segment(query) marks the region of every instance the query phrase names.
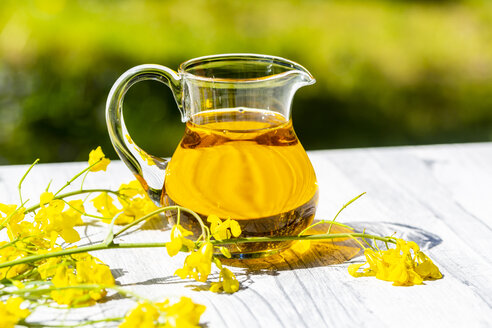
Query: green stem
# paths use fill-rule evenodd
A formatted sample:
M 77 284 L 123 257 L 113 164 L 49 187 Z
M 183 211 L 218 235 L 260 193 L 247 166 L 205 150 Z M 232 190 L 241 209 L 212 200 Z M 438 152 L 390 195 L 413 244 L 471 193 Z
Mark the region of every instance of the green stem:
M 351 230 L 355 230 L 353 228 L 347 225 L 337 222 L 330 220 L 321 220 L 309 226 L 300 232 L 299 235 L 300 236 L 304 235 L 307 231 L 316 226 L 321 224 L 328 223 L 343 227 Z
M 322 220 L 317 222 L 316 223 L 309 226 L 300 232 L 299 235 L 300 236 L 310 229 L 320 224 L 326 223 L 330 223 L 330 224 L 327 231 L 328 235 L 331 231 L 332 225 L 336 225 L 344 227 L 353 230 L 353 228 L 349 226 L 345 225 L 335 222 L 335 221 L 341 212 L 347 207 L 366 193 L 366 192 L 363 193 L 357 196 L 345 204 L 337 213 L 334 218 L 330 221 L 326 220 Z
M 102 157 L 101 159 L 96 162 L 88 167 L 84 169 L 73 177 L 53 195 L 55 196 L 59 194 L 59 193 L 67 187 L 74 181 L 79 177 L 86 172 L 88 172 L 91 168 L 100 163 L 103 159 Z
M 98 188 L 100 189 L 91 189 L 79 190 L 70 192 L 56 196 L 52 199 L 63 199 L 68 197 L 77 195 L 82 194 L 97 192 L 105 192 L 114 194 L 118 196 L 120 192 L 107 189 L 102 189 Z M 40 208 L 40 204 L 37 204 L 33 206 L 26 209 L 25 212 L 26 214 L 34 211 Z
M 53 179 L 51 179 L 48 184 L 45 190 L 45 192 L 48 192 L 52 182 L 53 182 Z
M 18 238 L 17 236 L 15 239 L 0 246 L 0 250 L 7 247 L 11 246 L 20 240 L 19 236 Z
M 80 190 L 83 190 L 83 186 L 89 172 L 90 171 L 87 171 L 84 176 L 81 183 Z
M 60 251 L 37 255 L 30 256 L 8 262 L 0 263 L 0 268 L 9 267 L 20 264 L 29 263 L 49 258 L 92 251 L 96 251 L 106 249 L 139 248 L 165 248 L 167 243 L 114 243 L 108 244 L 102 243 L 74 248 L 66 249 Z M 384 237 L 362 233 L 341 233 L 333 234 L 325 234 L 302 236 L 289 236 L 267 237 L 258 237 L 238 238 L 221 241 L 214 240 L 210 241 L 214 246 L 230 245 L 242 243 L 265 242 L 275 242 L 301 240 L 328 240 L 342 238 L 369 238 L 386 242 L 395 243 L 392 237 Z
M 357 196 L 348 202 L 339 210 L 335 216 L 332 221 L 335 221 L 341 212 L 347 207 L 361 197 L 365 194 L 367 193 L 365 192 L 363 192 L 363 193 Z M 332 225 L 331 223 L 328 229 L 327 233 L 330 233 L 331 231 Z
M 358 243 L 363 250 L 364 250 L 366 249 L 362 243 L 354 237 L 352 236 L 350 236 L 354 241 Z
M 53 285 L 41 288 L 37 285 L 31 288 L 24 288 L 15 290 L 7 291 L 0 291 L 0 295 L 4 295 L 11 294 L 15 295 L 32 294 L 43 294 L 47 292 L 64 290 L 73 289 L 110 289 L 115 291 L 124 296 L 130 296 L 137 300 L 143 300 L 148 301 L 147 299 L 135 293 L 115 285 L 91 284 L 80 284 L 78 285 L 62 286 L 58 287 Z
M 119 294 L 127 297 L 131 297 L 138 301 L 142 301 L 151 302 L 150 300 L 137 294 L 133 292 L 120 287 L 116 285 L 90 284 L 84 284 L 56 287 L 58 286 L 53 286 L 51 282 L 49 282 L 49 286 L 41 288 L 38 284 L 31 288 L 25 288 L 14 290 L 4 291 L 0 291 L 0 295 L 22 295 L 24 298 L 28 295 L 44 294 L 48 293 L 52 291 L 56 291 L 74 289 L 110 289 L 115 291 Z M 45 281 L 41 281 L 41 282 L 45 283 Z
M 393 237 L 382 237 L 380 236 L 362 233 L 327 233 L 323 234 L 300 236 L 289 236 L 267 237 L 254 237 L 242 238 L 230 239 L 222 241 L 217 241 L 215 240 L 211 241 L 214 246 L 226 245 L 231 244 L 241 243 L 264 242 L 277 242 L 284 241 L 307 240 L 326 240 L 355 237 L 356 238 L 371 238 L 385 242 L 390 242 L 394 243 Z
M 22 196 L 21 187 L 22 189 L 22 184 L 25 179 L 33 167 L 38 163 L 40 159 L 38 158 L 32 163 L 28 169 L 21 178 L 18 185 L 18 189 L 20 201 L 21 205 L 23 203 Z
M 199 223 L 202 229 L 202 236 L 205 232 L 204 231 L 204 224 L 201 218 L 193 211 L 183 207 L 176 205 L 172 206 L 169 206 L 161 208 L 158 209 L 132 222 L 126 225 L 120 230 L 116 233 L 115 232 L 114 237 L 116 237 L 132 227 L 143 221 L 144 221 L 157 214 L 170 210 L 175 210 L 180 211 L 184 211 L 194 216 L 195 218 Z
M 29 263 L 48 258 L 67 255 L 99 250 L 104 249 L 113 248 L 103 243 L 98 244 L 85 246 L 74 248 L 66 249 L 59 251 L 44 254 L 34 255 L 26 257 L 12 261 L 0 263 L 0 268 L 13 266 L 18 264 Z
M 38 274 L 38 270 L 37 268 L 33 268 L 23 273 L 13 277 L 9 278 L 11 280 L 16 280 L 21 281 L 24 279 L 28 278 L 37 274 Z M 2 280 L 1 283 L 4 283 Z
M 134 221 L 126 225 L 120 230 L 116 233 L 115 232 L 114 237 L 116 237 L 129 229 L 134 226 L 141 222 L 146 220 L 152 216 L 167 210 L 176 209 L 176 206 L 171 206 L 167 207 L 161 208 L 137 219 Z
M 38 327 L 42 328 L 46 327 L 53 328 L 63 328 L 67 327 L 70 328 L 81 327 L 95 324 L 105 322 L 121 321 L 124 320 L 124 317 L 114 317 L 112 318 L 108 318 L 96 320 L 85 321 L 77 324 L 69 325 L 64 324 L 56 325 L 48 325 L 43 323 L 31 322 L 22 322 L 22 326 L 23 325 L 27 327 L 38 328 Z
M 98 219 L 105 220 L 111 220 L 114 218 L 106 217 L 105 217 L 94 215 L 81 211 L 75 207 L 73 206 L 68 202 L 64 200 L 65 204 L 66 204 L 74 210 L 84 216 Z

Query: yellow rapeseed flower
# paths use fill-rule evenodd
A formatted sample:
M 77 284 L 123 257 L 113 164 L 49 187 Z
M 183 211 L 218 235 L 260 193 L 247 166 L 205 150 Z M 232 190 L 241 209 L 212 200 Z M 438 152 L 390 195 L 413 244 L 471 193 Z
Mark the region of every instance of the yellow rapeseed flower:
M 5 213 L 5 218 L 10 217 L 10 219 L 6 223 L 7 233 L 10 240 L 13 240 L 18 237 L 39 237 L 44 234 L 40 229 L 31 222 L 24 221 L 25 215 L 25 207 L 19 207 L 18 209 L 16 205 L 8 205 L 0 204 L 0 212 Z M 0 221 L 3 217 L 0 213 Z
M 9 217 L 10 217 L 7 223 L 8 226 L 8 224 L 17 223 L 23 220 L 24 216 L 25 209 L 22 207 L 18 208 L 17 205 L 9 205 L 0 203 L 0 221 L 3 222 Z
M 206 308 L 204 305 L 194 303 L 190 298 L 186 297 L 181 297 L 180 301 L 166 308 L 165 307 L 166 319 L 166 323 L 164 327 L 168 327 L 177 328 L 185 327 L 190 328 L 199 327 L 200 318 Z
M 31 312 L 27 309 L 21 309 L 21 304 L 25 301 L 19 297 L 11 297 L 5 302 L 0 302 L 0 327 L 5 328 L 13 328 L 21 320 L 26 318 Z
M 134 309 L 128 312 L 123 323 L 118 327 L 123 328 L 134 328 L 136 327 L 149 328 L 158 327 L 155 323 L 159 317 L 159 312 L 157 307 L 152 303 L 146 302 L 142 302 L 137 305 Z
M 219 276 L 219 282 L 212 282 L 211 284 L 210 291 L 217 293 L 223 291 L 227 293 L 236 293 L 239 289 L 239 282 L 234 274 L 229 269 L 225 268 L 221 268 Z
M 62 237 L 67 243 L 73 243 L 80 240 L 80 235 L 74 228 L 75 225 L 80 222 L 81 219 L 77 212 L 70 207 L 68 210 L 64 211 L 66 205 L 64 201 L 59 199 L 53 199 L 43 206 L 35 215 L 35 221 L 40 224 L 40 229 L 45 233 L 49 234 L 53 246 L 58 236 Z
M 49 277 L 51 277 L 55 275 L 57 271 L 57 269 L 62 260 L 60 257 L 53 257 L 47 259 L 41 264 L 38 267 L 38 271 L 42 279 L 45 280 Z
M 19 230 L 23 230 L 18 226 L 22 223 L 25 216 L 25 207 L 17 207 L 17 205 L 8 205 L 0 203 L 0 222 L 4 222 L 8 217 L 9 219 L 5 222 L 7 229 L 8 236 L 12 241 L 19 234 Z
M 107 194 L 109 193 L 103 192 L 98 195 L 98 196 L 91 200 L 91 201 L 96 209 L 103 217 L 107 218 L 108 223 L 110 222 L 112 217 L 113 217 L 121 211 L 113 204 L 114 201 L 112 197 Z
M 83 200 L 70 200 L 72 201 L 68 201 L 68 203 L 70 208 L 64 212 L 64 216 L 68 218 L 71 222 L 75 222 L 75 225 L 78 226 L 83 225 L 84 223 L 82 219 L 82 213 L 85 213 L 85 209 L 83 204 Z
M 190 328 L 199 327 L 200 318 L 206 307 L 202 305 L 194 303 L 190 298 L 185 297 L 181 297 L 180 301 L 172 305 L 170 305 L 168 300 L 158 303 L 150 302 L 148 301 L 139 303 L 135 308 L 128 312 L 123 323 L 118 327 L 123 328 L 136 328 L 134 327 L 145 328 L 163 327 L 168 328 Z
M 392 249 L 382 250 L 365 249 L 364 254 L 366 258 L 366 262 L 361 264 L 353 264 L 348 267 L 348 271 L 353 277 L 370 276 L 374 276 L 378 279 L 388 281 L 392 281 L 395 286 L 408 286 L 420 284 L 425 280 L 438 279 L 443 277 L 436 265 L 431 261 L 429 257 L 422 252 L 416 243 L 412 242 L 408 242 L 402 239 L 396 239 L 396 248 Z M 358 270 L 366 264 L 369 265 L 361 272 Z
M 75 286 L 85 284 L 94 284 L 106 286 L 114 285 L 114 279 L 108 266 L 105 265 L 96 258 L 88 254 L 75 254 L 71 256 L 76 261 L 75 270 L 66 263 L 59 264 L 51 263 L 56 268 L 56 272 L 51 281 L 55 287 L 64 287 Z M 51 296 L 58 304 L 75 305 L 92 305 L 97 301 L 101 299 L 107 294 L 105 288 L 95 289 L 90 289 L 74 288 L 72 289 L 65 289 L 55 290 L 51 292 Z M 52 272 L 45 271 L 44 275 L 50 275 Z M 51 269 L 48 266 L 46 270 Z
M 4 241 L 0 243 L 0 263 L 8 262 L 11 261 L 22 258 L 29 254 L 25 251 L 13 246 L 1 247 L 8 243 Z M 12 278 L 27 271 L 30 267 L 26 264 L 21 264 L 10 267 L 0 268 L 0 280 L 7 278 Z
M 43 207 L 49 203 L 49 202 L 53 200 L 54 196 L 53 193 L 49 192 L 43 192 L 40 196 L 40 206 Z
M 180 278 L 185 279 L 189 277 L 201 282 L 205 282 L 207 279 L 211 271 L 211 265 L 213 254 L 213 246 L 211 242 L 207 242 L 201 245 L 199 250 L 193 252 L 185 258 L 185 262 L 183 268 L 176 270 L 175 275 L 178 275 Z
M 127 184 L 121 184 L 118 190 L 118 191 L 123 197 L 132 198 L 136 196 L 144 195 L 145 191 L 141 185 L 138 181 L 139 180 L 133 180 Z
M 145 197 L 135 197 L 129 200 L 123 201 L 125 200 L 120 200 L 121 205 L 122 203 L 123 208 L 122 210 L 123 212 L 117 219 L 115 223 L 118 224 L 126 224 L 130 223 L 143 216 L 159 208 L 145 195 Z
M 99 145 L 96 149 L 91 151 L 89 155 L 89 159 L 88 162 L 89 166 L 95 165 L 91 167 L 90 171 L 94 172 L 101 171 L 106 171 L 106 169 L 111 160 L 107 159 L 100 146 Z M 97 163 L 96 165 L 93 164 Z
M 169 256 L 175 256 L 181 249 L 183 245 L 187 247 L 189 251 L 193 250 L 195 246 L 194 242 L 186 238 L 186 236 L 194 235 L 192 232 L 185 229 L 180 225 L 174 225 L 171 230 L 170 242 L 166 243 L 167 252 Z
M 239 224 L 237 221 L 230 219 L 223 221 L 216 215 L 209 215 L 206 221 L 210 223 L 210 229 L 213 237 L 217 240 L 221 241 L 226 239 L 230 239 L 232 236 L 239 237 L 241 233 L 241 229 Z
M 91 299 L 87 292 L 82 289 L 70 289 L 52 290 L 51 295 L 52 299 L 56 301 L 58 304 L 75 305 L 92 305 L 96 302 Z M 65 287 L 74 286 L 78 285 L 76 275 L 73 271 L 73 269 L 69 268 L 65 265 L 61 265 L 57 267 L 56 273 L 52 279 L 52 282 L 55 287 Z
M 10 223 L 7 227 L 7 232 L 11 241 L 18 237 L 23 237 L 25 242 L 29 242 L 35 244 L 39 247 L 43 248 L 45 247 L 49 247 L 50 244 L 45 242 L 45 233 L 40 229 L 41 227 L 31 222 L 26 221 L 22 221 L 18 223 Z
M 15 211 L 17 207 L 17 205 L 8 205 L 0 203 L 0 216 L 2 219 L 7 217 Z
M 118 190 L 119 194 L 118 199 L 121 204 L 123 208 L 123 214 L 119 216 L 116 223 L 119 224 L 125 224 L 130 223 L 139 218 L 145 215 L 158 209 L 158 208 L 152 201 L 148 196 L 146 192 L 142 186 L 137 180 L 134 180 L 129 183 L 121 185 Z
M 231 258 L 232 256 L 229 250 L 225 247 L 221 246 L 220 248 L 219 246 L 219 249 L 222 255 L 227 258 Z
M 121 213 L 116 220 L 115 224 L 121 225 L 130 223 L 139 218 L 159 208 L 150 200 L 150 199 L 138 181 L 134 180 L 128 184 L 122 184 L 118 190 L 119 194 L 117 201 L 107 193 L 103 192 L 92 200 L 93 205 L 101 215 L 105 217 L 104 222 L 109 223 L 114 216 Z M 121 206 L 117 207 L 118 201 Z

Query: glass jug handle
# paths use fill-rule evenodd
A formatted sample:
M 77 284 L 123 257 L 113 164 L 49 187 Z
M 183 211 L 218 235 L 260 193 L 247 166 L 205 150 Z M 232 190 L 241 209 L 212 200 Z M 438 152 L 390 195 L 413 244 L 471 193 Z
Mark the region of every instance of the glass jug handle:
M 133 142 L 126 128 L 122 113 L 124 96 L 130 87 L 136 83 L 145 80 L 155 80 L 163 83 L 169 87 L 172 91 L 179 108 L 181 111 L 181 83 L 179 74 L 166 66 L 146 64 L 134 67 L 125 72 L 114 84 L 108 96 L 106 107 L 106 118 L 110 139 L 118 155 L 131 171 L 147 192 L 149 196 L 156 204 L 160 204 L 167 160 L 156 156 L 150 155 Z

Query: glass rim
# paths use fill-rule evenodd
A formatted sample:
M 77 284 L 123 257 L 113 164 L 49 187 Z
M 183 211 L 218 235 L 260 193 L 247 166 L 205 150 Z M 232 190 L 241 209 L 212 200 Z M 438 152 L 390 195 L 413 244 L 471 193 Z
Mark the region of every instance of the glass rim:
M 220 54 L 203 56 L 191 59 L 184 62 L 179 65 L 178 73 L 197 80 L 212 82 L 229 82 L 233 81 L 240 82 L 254 82 L 270 80 L 289 75 L 294 73 L 301 74 L 311 83 L 308 84 L 314 83 L 315 80 L 311 73 L 303 66 L 293 61 L 281 57 L 261 54 L 245 53 L 228 53 L 226 54 Z M 239 61 L 242 60 L 260 63 L 271 62 L 288 69 L 285 72 L 277 73 L 254 78 L 232 78 L 210 77 L 192 73 L 189 72 L 190 69 L 199 65 L 215 62 Z

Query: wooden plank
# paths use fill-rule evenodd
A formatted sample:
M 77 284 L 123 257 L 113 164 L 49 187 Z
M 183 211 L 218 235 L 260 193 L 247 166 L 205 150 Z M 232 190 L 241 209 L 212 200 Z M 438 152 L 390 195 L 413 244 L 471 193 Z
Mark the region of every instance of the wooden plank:
M 316 171 L 320 188 L 318 219 L 331 219 L 344 203 L 365 190 L 368 194 L 346 209 L 340 217 L 340 221 L 383 234 L 393 233 L 420 242 L 445 275 L 444 279 L 409 288 L 399 287 L 371 278 L 353 278 L 347 273 L 345 260 L 353 257 L 356 251 L 351 244 L 339 244 L 335 250 L 331 243 L 315 244 L 305 254 L 294 250 L 253 263 L 230 263 L 242 285 L 242 291 L 232 295 L 219 295 L 204 291 L 194 291 L 189 287 L 201 285 L 191 281 L 182 281 L 172 274 L 183 262 L 182 255 L 171 259 L 162 249 L 115 250 L 93 253 L 110 265 L 117 280 L 124 287 L 155 300 L 186 295 L 208 307 L 202 321 L 210 327 L 368 327 L 459 326 L 486 327 L 492 325 L 492 277 L 491 253 L 492 204 L 488 190 L 492 184 L 492 143 L 477 144 L 320 151 L 309 153 Z M 84 163 L 40 164 L 25 181 L 25 197 L 35 198 L 52 178 L 59 187 L 81 167 Z M 56 318 L 96 319 L 105 316 L 120 316 L 133 305 L 127 299 L 111 298 L 93 308 L 73 310 Z M 0 167 L 0 202 L 12 203 L 18 200 L 16 185 L 27 166 Z M 121 162 L 115 162 L 110 165 L 108 173 L 97 173 L 85 183 L 87 187 L 116 187 L 132 178 Z M 121 241 L 166 241 L 168 232 L 163 223 L 156 223 L 134 233 L 123 236 Z M 83 228 L 89 236 L 84 242 L 101 240 L 104 224 Z M 34 313 L 33 319 L 54 318 L 53 310 L 45 309 Z

